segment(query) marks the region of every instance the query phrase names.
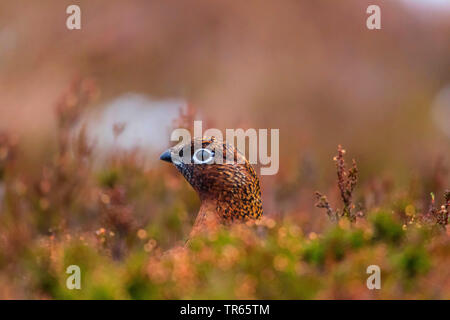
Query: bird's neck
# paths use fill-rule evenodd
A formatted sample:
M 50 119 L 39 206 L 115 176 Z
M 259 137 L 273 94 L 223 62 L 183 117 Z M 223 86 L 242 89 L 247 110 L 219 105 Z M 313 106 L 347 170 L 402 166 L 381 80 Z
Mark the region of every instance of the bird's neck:
M 216 231 L 221 223 L 220 218 L 216 210 L 217 206 L 214 201 L 208 201 L 203 201 L 200 208 L 193 227 L 190 233 L 190 238 L 194 237 L 206 231 Z
M 216 232 L 220 225 L 228 225 L 236 221 L 244 222 L 244 221 L 261 218 L 262 212 L 262 207 L 260 197 L 259 184 L 256 192 L 247 192 L 247 197 L 242 198 L 242 194 L 232 193 L 222 193 L 215 198 L 209 196 L 200 196 L 201 200 L 201 205 L 193 227 L 189 237 L 191 238 L 206 232 Z

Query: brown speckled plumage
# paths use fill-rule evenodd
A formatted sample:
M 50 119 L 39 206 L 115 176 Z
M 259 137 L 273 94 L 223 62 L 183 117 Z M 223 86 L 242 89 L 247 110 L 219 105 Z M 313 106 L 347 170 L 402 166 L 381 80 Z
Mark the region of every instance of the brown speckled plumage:
M 215 157 L 224 159 L 222 164 L 217 163 L 205 164 L 187 163 L 174 161 L 174 165 L 198 193 L 202 204 L 197 217 L 194 228 L 193 233 L 205 225 L 224 224 L 228 224 L 237 221 L 245 221 L 253 219 L 259 219 L 263 214 L 261 198 L 261 192 L 259 180 L 253 168 L 241 153 L 237 152 L 233 147 L 214 138 L 209 139 L 195 140 L 191 140 L 191 157 L 201 144 L 201 148 L 205 148 L 215 152 Z M 161 159 L 172 162 L 168 159 L 168 155 L 181 154 L 183 149 L 188 150 L 186 145 L 177 145 L 166 152 L 166 160 L 161 155 Z M 233 158 L 233 163 L 226 163 L 227 156 Z

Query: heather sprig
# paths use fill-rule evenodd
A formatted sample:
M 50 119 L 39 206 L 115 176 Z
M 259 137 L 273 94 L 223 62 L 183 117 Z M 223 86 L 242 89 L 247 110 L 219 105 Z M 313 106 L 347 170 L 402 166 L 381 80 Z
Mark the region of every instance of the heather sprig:
M 336 163 L 338 182 L 341 198 L 344 206 L 341 211 L 338 209 L 334 210 L 329 203 L 326 196 L 322 195 L 319 191 L 315 193 L 318 202 L 314 205 L 319 208 L 325 208 L 327 213 L 331 221 L 337 221 L 342 217 L 346 217 L 352 222 L 356 221 L 357 214 L 352 199 L 354 190 L 358 180 L 358 170 L 355 159 L 352 160 L 352 167 L 347 170 L 346 167 L 346 163 L 344 157 L 346 151 L 340 144 L 338 147 L 338 155 L 333 158 Z

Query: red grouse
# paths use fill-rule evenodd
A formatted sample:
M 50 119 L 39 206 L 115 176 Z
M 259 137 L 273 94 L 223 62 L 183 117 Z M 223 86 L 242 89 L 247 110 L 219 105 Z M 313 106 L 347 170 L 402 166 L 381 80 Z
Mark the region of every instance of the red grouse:
M 212 137 L 211 139 L 195 139 L 186 144 L 180 144 L 167 150 L 161 155 L 159 159 L 172 163 L 191 185 L 200 197 L 201 206 L 191 233 L 191 237 L 206 229 L 214 228 L 221 224 L 230 224 L 234 222 L 242 222 L 254 219 L 259 219 L 263 213 L 261 197 L 261 190 L 259 180 L 254 170 L 244 156 L 231 146 Z

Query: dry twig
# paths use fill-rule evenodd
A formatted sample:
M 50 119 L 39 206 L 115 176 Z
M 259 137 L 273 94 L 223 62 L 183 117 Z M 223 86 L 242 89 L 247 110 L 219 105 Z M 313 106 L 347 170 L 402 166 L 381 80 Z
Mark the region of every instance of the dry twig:
M 338 147 L 338 155 L 333 158 L 336 163 L 339 190 L 344 206 L 342 211 L 333 209 L 328 202 L 327 197 L 318 192 L 315 193 L 316 197 L 318 201 L 315 205 L 316 207 L 325 209 L 331 221 L 337 221 L 342 217 L 347 217 L 353 223 L 356 219 L 357 214 L 355 211 L 355 206 L 352 201 L 353 192 L 358 180 L 358 171 L 356 162 L 353 158 L 352 166 L 348 171 L 346 168 L 346 163 L 344 157 L 346 152 L 340 144 Z

